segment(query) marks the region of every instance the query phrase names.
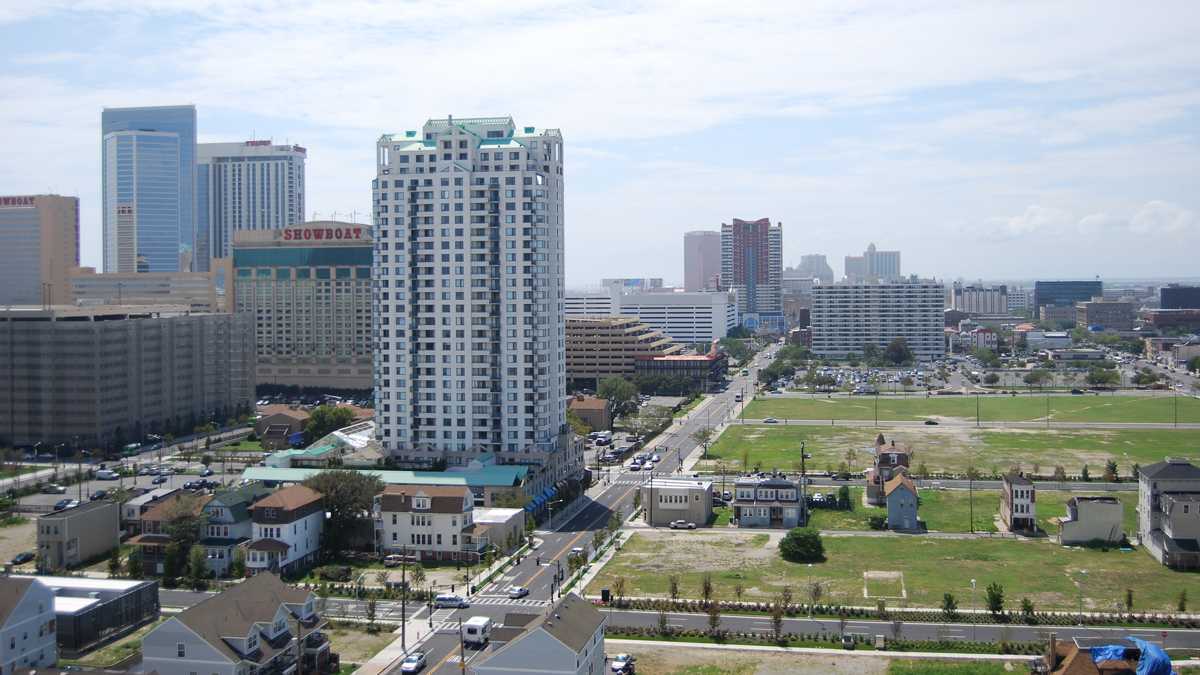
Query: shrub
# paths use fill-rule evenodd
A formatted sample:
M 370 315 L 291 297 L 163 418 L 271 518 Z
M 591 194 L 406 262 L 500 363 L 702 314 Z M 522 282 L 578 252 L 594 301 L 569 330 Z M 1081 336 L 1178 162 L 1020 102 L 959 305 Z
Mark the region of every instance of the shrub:
M 351 567 L 343 565 L 326 565 L 316 569 L 315 571 L 319 579 L 327 581 L 332 581 L 345 582 L 351 580 Z
M 823 562 L 825 558 L 823 544 L 818 531 L 812 528 L 794 528 L 780 541 L 779 548 L 781 556 L 787 561 L 799 563 Z

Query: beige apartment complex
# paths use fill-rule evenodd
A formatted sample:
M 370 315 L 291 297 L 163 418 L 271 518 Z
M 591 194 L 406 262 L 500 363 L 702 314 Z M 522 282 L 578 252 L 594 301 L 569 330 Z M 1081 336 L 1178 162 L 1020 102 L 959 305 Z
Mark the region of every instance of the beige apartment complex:
M 1077 303 L 1075 310 L 1075 319 L 1077 326 L 1084 327 L 1093 326 L 1114 331 L 1128 331 L 1133 329 L 1135 324 L 1137 308 L 1133 301 L 1116 301 L 1094 298 L 1090 301 Z
M 62 304 L 70 303 L 69 270 L 79 265 L 79 198 L 54 195 L 27 195 L 23 196 L 0 196 L 0 306 Z
M 636 318 L 619 316 L 585 317 L 568 316 L 566 322 L 566 361 L 567 379 L 578 384 L 595 386 L 606 377 L 618 376 L 630 379 L 634 378 L 637 359 L 680 354 L 683 349 L 660 331 L 651 328 Z
M 66 443 L 81 446 L 120 446 L 152 434 L 190 432 L 193 427 L 211 418 L 221 421 L 252 406 L 255 394 L 253 328 L 252 318 L 227 314 L 197 314 L 180 307 L 0 307 L 0 382 L 5 394 L 0 396 L 0 446 Z

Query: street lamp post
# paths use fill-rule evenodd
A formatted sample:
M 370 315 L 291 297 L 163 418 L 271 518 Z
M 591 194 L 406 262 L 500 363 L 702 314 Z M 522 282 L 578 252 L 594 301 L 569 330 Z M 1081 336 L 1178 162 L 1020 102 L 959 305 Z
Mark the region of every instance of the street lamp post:
M 972 611 L 973 615 L 976 607 L 976 579 L 970 579 L 970 584 L 972 592 Z M 976 617 L 972 616 L 972 641 L 976 641 Z
M 1078 626 L 1084 626 L 1083 617 L 1083 583 L 1088 572 L 1085 568 L 1080 571 L 1080 578 L 1076 583 L 1078 591 Z

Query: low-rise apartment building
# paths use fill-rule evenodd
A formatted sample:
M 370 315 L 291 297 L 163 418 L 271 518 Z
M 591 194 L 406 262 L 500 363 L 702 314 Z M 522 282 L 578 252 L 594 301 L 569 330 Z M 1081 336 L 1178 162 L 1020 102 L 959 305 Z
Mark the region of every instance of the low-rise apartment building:
M 296 573 L 311 566 L 316 560 L 325 519 L 325 511 L 321 494 L 303 485 L 292 485 L 256 502 L 251 508 L 252 529 L 251 540 L 247 545 L 246 567 L 250 574 L 268 571 L 285 574 Z
M 536 664 L 536 673 L 550 675 L 603 675 L 606 671 L 604 629 L 608 618 L 580 596 L 571 593 L 563 597 L 545 612 L 537 614 L 507 613 L 500 627 L 493 630 L 489 647 L 473 661 L 468 672 L 478 675 L 506 675 L 531 672 L 531 664 Z
M 477 560 L 483 549 L 483 544 L 474 540 L 470 535 L 473 523 L 473 501 L 470 490 L 462 486 L 389 486 L 375 499 L 375 516 L 377 540 L 380 550 L 389 553 L 405 553 L 416 556 L 422 560 Z
M 1174 569 L 1200 569 L 1200 468 L 1183 459 L 1170 458 L 1166 460 L 1144 467 L 1139 470 L 1138 533 L 1139 541 L 1156 560 Z
M 703 354 L 677 354 L 639 358 L 634 365 L 637 377 L 659 378 L 670 386 L 672 382 L 686 382 L 691 390 L 699 392 L 710 392 L 717 391 L 725 384 L 728 370 L 728 354 L 720 350 L 714 342 L 709 351 Z M 681 393 L 682 389 L 676 389 L 674 393 Z
M 125 536 L 138 535 L 142 530 L 142 516 L 159 501 L 179 492 L 179 488 L 156 488 L 136 497 L 130 499 L 120 505 L 120 526 Z
M 861 355 L 865 344 L 872 344 L 883 350 L 896 338 L 903 338 L 916 359 L 926 361 L 940 358 L 945 355 L 944 324 L 944 286 L 935 281 L 910 281 L 912 282 L 839 283 L 814 287 L 811 320 L 813 353 L 821 357 L 844 358 L 850 355 Z
M 326 621 L 316 612 L 316 598 L 312 592 L 284 584 L 275 574 L 263 573 L 229 588 L 169 618 L 149 632 L 142 641 L 142 667 L 145 673 L 156 672 L 160 675 L 251 675 L 293 675 L 301 665 L 303 672 L 321 675 L 338 671 L 339 657 L 331 651 L 329 639 L 322 631 Z M 303 661 L 297 665 L 297 640 Z
M 1090 301 L 1077 303 L 1075 310 L 1075 321 L 1078 326 L 1109 331 L 1128 331 L 1134 329 L 1137 308 L 1133 301 L 1123 301 L 1105 300 L 1101 298 L 1094 298 Z
M 740 478 L 735 481 L 733 493 L 733 516 L 738 527 L 789 529 L 802 526 L 807 522 L 807 505 L 797 483 L 782 477 L 769 477 L 765 478 Z
M 76 507 L 41 515 L 37 518 L 37 568 L 42 572 L 71 569 L 104 556 L 119 544 L 118 505 L 113 501 L 100 500 L 90 502 Z
M 656 479 L 640 486 L 643 521 L 653 527 L 665 526 L 676 520 L 681 520 L 694 523 L 699 527 L 707 526 L 712 516 L 713 485 L 711 481 L 704 481 L 692 479 Z
M 1061 545 L 1080 545 L 1095 541 L 1099 541 L 1111 544 L 1119 543 L 1124 538 L 1123 525 L 1123 505 L 1116 497 L 1102 496 L 1080 496 L 1071 498 L 1065 503 L 1068 511 L 1065 517 L 1055 519 L 1059 527 L 1059 540 Z
M 0 577 L 0 673 L 11 675 L 15 669 L 47 667 L 57 664 L 58 654 L 56 639 L 57 631 L 53 593 L 47 585 L 32 577 L 10 577 Z
M 1019 473 L 1010 473 L 1003 476 L 1002 483 L 1002 499 L 1000 509 L 1001 520 L 1009 531 L 1021 531 L 1032 532 L 1036 530 L 1036 518 L 1035 513 L 1036 503 L 1036 493 L 1033 481 Z
M 182 491 L 178 491 L 152 504 L 142 515 L 140 534 L 128 540 L 129 544 L 139 547 L 144 573 L 148 575 L 161 575 L 166 573 L 165 567 L 167 546 L 171 543 L 170 524 L 180 518 L 200 515 L 211 496 Z

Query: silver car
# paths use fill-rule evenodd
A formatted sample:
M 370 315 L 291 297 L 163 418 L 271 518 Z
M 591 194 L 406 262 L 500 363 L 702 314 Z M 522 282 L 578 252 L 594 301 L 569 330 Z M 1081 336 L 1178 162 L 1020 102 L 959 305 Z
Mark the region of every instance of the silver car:
M 420 673 L 426 666 L 426 655 L 422 652 L 413 652 L 404 658 L 400 666 L 400 673 Z

